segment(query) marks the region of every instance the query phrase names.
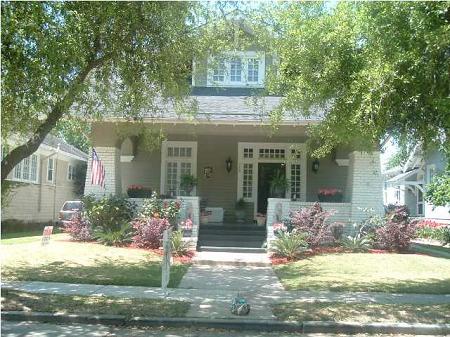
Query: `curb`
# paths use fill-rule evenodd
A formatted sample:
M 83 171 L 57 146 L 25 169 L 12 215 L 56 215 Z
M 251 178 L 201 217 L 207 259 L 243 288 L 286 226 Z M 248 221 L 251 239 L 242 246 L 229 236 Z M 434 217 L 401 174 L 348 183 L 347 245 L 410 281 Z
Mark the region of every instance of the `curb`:
M 368 333 L 401 334 L 440 335 L 445 335 L 450 334 L 450 324 L 386 323 L 343 323 L 323 321 L 289 322 L 283 321 L 243 319 L 239 320 L 229 319 L 180 318 L 150 317 L 138 317 L 128 318 L 122 315 L 97 315 L 36 312 L 12 311 L 6 311 L 2 313 L 2 319 L 13 321 L 35 321 L 51 323 L 75 323 L 96 324 L 130 326 L 155 326 L 178 327 L 219 328 L 236 330 L 273 331 L 298 332 L 305 333 L 343 333 L 347 334 Z

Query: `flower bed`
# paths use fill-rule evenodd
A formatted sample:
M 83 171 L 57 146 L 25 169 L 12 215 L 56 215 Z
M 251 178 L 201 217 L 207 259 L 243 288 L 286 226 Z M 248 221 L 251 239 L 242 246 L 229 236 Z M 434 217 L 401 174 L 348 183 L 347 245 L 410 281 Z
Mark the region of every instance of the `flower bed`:
M 433 220 L 428 220 L 420 220 L 417 224 L 416 237 L 421 239 L 430 240 L 435 240 L 440 242 L 444 245 L 450 243 L 450 226 L 442 223 L 437 222 Z

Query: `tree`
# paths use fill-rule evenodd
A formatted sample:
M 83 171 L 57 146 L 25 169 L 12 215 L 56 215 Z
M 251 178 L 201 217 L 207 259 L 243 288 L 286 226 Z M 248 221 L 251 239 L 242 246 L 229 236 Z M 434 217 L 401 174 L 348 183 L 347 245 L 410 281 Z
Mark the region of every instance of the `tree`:
M 52 130 L 52 134 L 58 137 L 64 139 L 68 143 L 85 152 L 88 153 L 90 145 L 89 135 L 90 129 L 90 124 L 88 121 L 77 118 L 72 118 L 70 119 L 62 119 L 58 121 L 54 129 Z
M 187 78 L 191 67 L 192 53 L 195 49 L 195 18 L 192 14 L 193 4 L 186 2 L 1 2 L 2 47 L 1 88 L 2 102 L 2 137 L 3 143 L 13 136 L 24 136 L 25 142 L 11 150 L 2 160 L 1 185 L 13 167 L 26 157 L 35 152 L 45 137 L 63 117 L 78 116 L 101 117 L 105 112 L 136 119 L 144 107 L 151 107 L 156 96 L 180 98 L 188 91 Z
M 270 83 L 270 91 L 282 93 L 285 97 L 281 107 L 272 117 L 276 121 L 283 112 L 289 111 L 306 116 L 313 114 L 318 109 L 325 112 L 324 122 L 310 129 L 316 144 L 314 156 L 323 156 L 339 144 L 356 145 L 362 149 L 372 149 L 385 134 L 421 141 L 425 148 L 434 143 L 448 149 L 450 142 L 450 14 L 448 2 L 340 2 L 334 10 L 314 3 L 293 3 L 274 12 L 279 29 L 273 31 L 278 38 L 277 51 L 280 58 L 280 72 Z
M 427 185 L 427 189 L 425 197 L 427 201 L 436 206 L 445 206 L 450 204 L 450 169 L 447 169 L 442 173 L 435 176 L 429 185 Z

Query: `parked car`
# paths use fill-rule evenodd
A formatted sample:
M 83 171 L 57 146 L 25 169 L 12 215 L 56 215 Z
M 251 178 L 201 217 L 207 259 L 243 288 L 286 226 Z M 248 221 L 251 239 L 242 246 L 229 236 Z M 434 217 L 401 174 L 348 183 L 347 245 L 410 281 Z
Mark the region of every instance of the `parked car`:
M 69 221 L 76 215 L 81 214 L 82 211 L 84 206 L 82 201 L 66 201 L 63 205 L 59 213 L 59 225 L 63 225 Z

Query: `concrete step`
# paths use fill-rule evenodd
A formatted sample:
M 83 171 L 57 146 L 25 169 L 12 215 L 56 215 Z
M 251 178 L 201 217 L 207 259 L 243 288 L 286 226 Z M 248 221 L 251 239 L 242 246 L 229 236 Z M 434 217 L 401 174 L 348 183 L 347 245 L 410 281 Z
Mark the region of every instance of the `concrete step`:
M 242 247 L 259 248 L 263 247 L 265 241 L 264 239 L 256 240 L 239 241 L 237 240 L 228 240 L 225 238 L 213 240 L 203 239 L 198 240 L 199 246 L 201 245 L 205 246 L 226 247 Z
M 266 235 L 254 235 L 252 236 L 248 235 L 230 234 L 225 235 L 225 234 L 221 235 L 205 234 L 201 233 L 199 236 L 199 240 L 216 241 L 231 241 L 244 242 L 259 241 L 263 241 L 266 239 Z
M 265 253 L 266 249 L 264 248 L 252 247 L 246 247 L 224 246 L 212 246 L 200 245 L 198 249 L 198 251 L 203 252 L 217 252 L 238 253 Z
M 241 225 L 200 225 L 199 229 L 209 231 L 209 230 L 214 231 L 220 230 L 225 231 L 239 231 L 262 232 L 266 232 L 266 227 L 264 226 L 248 225 L 239 226 Z
M 255 231 L 235 230 L 227 230 L 219 229 L 215 230 L 205 229 L 200 229 L 199 232 L 200 235 L 204 234 L 207 235 L 231 235 L 252 236 L 264 236 L 266 235 L 266 231 Z

